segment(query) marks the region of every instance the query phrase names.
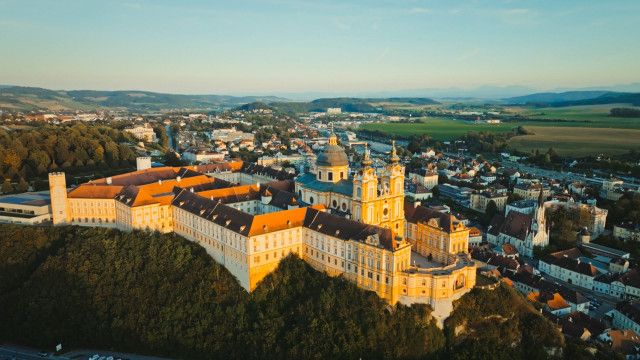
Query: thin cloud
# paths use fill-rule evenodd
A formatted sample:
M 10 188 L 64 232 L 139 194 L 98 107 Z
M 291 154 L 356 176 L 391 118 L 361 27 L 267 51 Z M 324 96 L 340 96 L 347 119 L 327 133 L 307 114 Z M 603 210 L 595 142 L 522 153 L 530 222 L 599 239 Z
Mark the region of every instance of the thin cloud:
M 430 8 L 422 7 L 414 7 L 410 9 L 409 10 L 408 12 L 412 14 L 423 14 L 431 12 L 431 10 Z

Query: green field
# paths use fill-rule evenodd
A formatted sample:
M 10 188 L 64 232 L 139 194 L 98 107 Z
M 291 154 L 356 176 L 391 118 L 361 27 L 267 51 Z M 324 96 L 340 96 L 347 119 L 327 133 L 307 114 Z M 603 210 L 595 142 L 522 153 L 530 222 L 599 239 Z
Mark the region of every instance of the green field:
M 510 108 L 511 111 L 526 116 L 535 123 L 535 119 L 561 119 L 571 122 L 549 123 L 540 123 L 536 125 L 547 126 L 546 124 L 550 124 L 550 126 L 586 127 L 609 128 L 623 128 L 640 129 L 640 119 L 610 117 L 609 113 L 612 108 L 621 107 L 632 107 L 628 104 L 605 104 L 601 105 L 593 105 L 562 107 L 537 108 L 529 107 L 522 107 Z
M 391 135 L 404 136 L 427 134 L 435 140 L 445 141 L 454 139 L 472 131 L 478 132 L 482 131 L 487 132 L 509 132 L 516 124 L 509 123 L 492 125 L 490 124 L 475 124 L 471 122 L 455 120 L 443 118 L 425 118 L 421 123 L 371 123 L 362 125 L 361 128 L 367 130 L 377 130 L 382 131 Z
M 362 125 L 361 129 L 382 131 L 392 136 L 400 136 L 404 137 L 414 135 L 427 134 L 435 140 L 446 141 L 455 139 L 469 132 L 509 132 L 515 127 L 521 125 L 534 132 L 534 135 L 518 136 L 511 139 L 509 144 L 511 148 L 526 152 L 536 149 L 545 150 L 552 147 L 562 155 L 569 156 L 583 156 L 603 153 L 608 154 L 617 154 L 624 153 L 631 149 L 640 149 L 640 119 L 627 119 L 611 118 L 599 119 L 592 117 L 593 121 L 587 122 L 549 122 L 527 121 L 496 124 L 476 124 L 472 122 L 442 118 L 427 118 L 419 123 L 372 123 Z M 601 126 L 605 120 L 607 126 Z
M 597 128 L 585 127 L 579 128 L 573 127 L 527 126 L 526 128 L 534 132 L 534 135 L 516 136 L 509 140 L 509 147 L 525 152 L 537 149 L 544 151 L 552 146 L 561 156 L 578 156 L 603 154 L 617 154 L 624 153 L 632 149 L 640 150 L 640 130 L 630 129 Z

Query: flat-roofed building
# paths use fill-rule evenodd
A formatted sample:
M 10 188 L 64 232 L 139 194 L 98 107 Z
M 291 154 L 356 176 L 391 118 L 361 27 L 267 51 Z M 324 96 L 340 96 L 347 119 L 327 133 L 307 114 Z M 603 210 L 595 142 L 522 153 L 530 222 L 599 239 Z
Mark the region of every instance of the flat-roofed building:
M 0 197 L 0 223 L 8 223 L 32 225 L 39 224 L 51 221 L 51 210 L 49 192 L 44 190 L 43 192 L 34 192 L 9 195 Z

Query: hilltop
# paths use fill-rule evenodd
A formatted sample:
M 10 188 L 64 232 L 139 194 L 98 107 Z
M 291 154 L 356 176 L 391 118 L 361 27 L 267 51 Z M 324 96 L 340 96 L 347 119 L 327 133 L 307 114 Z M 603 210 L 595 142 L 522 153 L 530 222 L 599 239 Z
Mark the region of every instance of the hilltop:
M 212 260 L 202 247 L 175 235 L 136 231 L 128 233 L 110 229 L 74 227 L 23 227 L 12 225 L 0 225 L 0 263 L 0 317 L 5 321 L 0 329 L 0 339 L 47 348 L 61 341 L 68 347 L 91 347 L 186 358 L 258 359 L 269 353 L 269 358 L 346 358 L 496 359 L 560 358 L 564 343 L 562 335 L 514 290 L 503 285 L 496 290 L 474 290 L 457 301 L 451 317 L 445 323 L 445 331 L 438 329 L 428 307 L 424 305 L 390 307 L 374 293 L 366 291 L 339 277 L 330 277 L 315 270 L 294 255 L 284 259 L 277 270 L 265 278 L 252 294 L 247 294 L 224 267 Z
M 380 113 L 384 111 L 384 104 L 405 104 L 422 106 L 427 105 L 435 105 L 440 103 L 430 98 L 414 97 L 367 98 L 341 97 L 339 98 L 322 98 L 313 100 L 309 102 L 272 102 L 270 105 L 283 112 L 295 113 L 306 112 L 323 112 L 330 108 L 340 108 L 344 112 Z

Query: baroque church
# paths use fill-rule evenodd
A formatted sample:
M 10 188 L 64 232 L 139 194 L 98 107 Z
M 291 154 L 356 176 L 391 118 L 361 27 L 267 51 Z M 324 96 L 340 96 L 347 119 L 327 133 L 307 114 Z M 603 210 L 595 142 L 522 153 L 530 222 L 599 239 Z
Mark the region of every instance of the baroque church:
M 349 160 L 347 155 L 342 147 L 338 145 L 336 136 L 332 128 L 326 148 L 317 157 L 315 166 L 311 166 L 310 170 L 295 179 L 295 189 L 300 199 L 311 205 L 323 204 L 333 213 L 346 217 L 359 222 L 391 229 L 396 236 L 401 236 L 404 232 L 404 186 L 405 168 L 400 164 L 394 142 L 388 164 L 380 172 L 373 168 L 368 148 L 366 146 L 360 169 L 350 176 Z

